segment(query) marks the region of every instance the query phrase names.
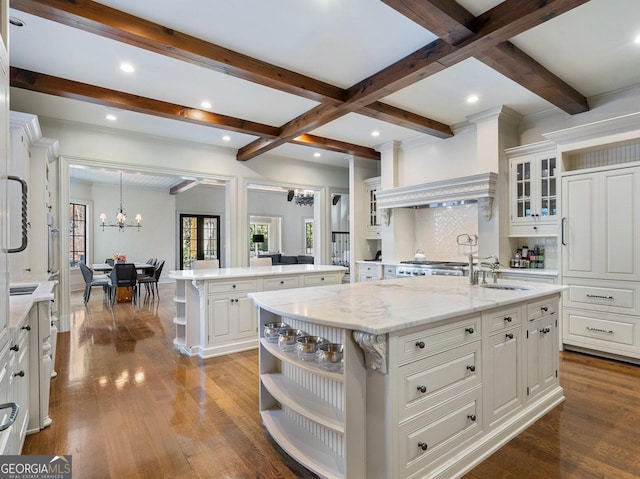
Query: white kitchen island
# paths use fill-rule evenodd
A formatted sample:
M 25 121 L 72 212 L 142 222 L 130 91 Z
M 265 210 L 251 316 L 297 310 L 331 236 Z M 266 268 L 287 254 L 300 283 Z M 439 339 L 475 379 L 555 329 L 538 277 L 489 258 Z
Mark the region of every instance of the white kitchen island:
M 252 292 L 340 284 L 347 269 L 340 266 L 297 264 L 292 265 L 257 267 L 245 267 L 171 271 L 169 277 L 176 280 L 176 314 L 174 321 L 176 332 L 174 343 L 181 353 L 188 355 L 198 355 L 203 358 L 208 358 L 258 347 L 257 318 L 256 309 L 247 295 Z
M 358 479 L 421 478 L 454 478 L 462 475 L 565 399 L 558 380 L 558 303 L 563 286 L 528 283 L 523 290 L 490 289 L 479 285 L 470 286 L 464 277 L 428 276 L 306 289 L 296 292 L 278 291 L 250 294 L 259 308 L 260 325 L 279 320 L 304 331 L 344 345 L 343 365 L 336 366 L 300 359 L 295 353 L 285 352 L 260 334 L 260 410 L 265 428 L 288 454 L 321 477 Z

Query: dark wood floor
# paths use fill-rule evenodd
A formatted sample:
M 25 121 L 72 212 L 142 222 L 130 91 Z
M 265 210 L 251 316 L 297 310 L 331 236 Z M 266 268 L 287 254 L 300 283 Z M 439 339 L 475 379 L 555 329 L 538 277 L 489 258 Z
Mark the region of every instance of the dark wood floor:
M 262 428 L 258 410 L 257 351 L 251 351 L 203 361 L 179 355 L 173 347 L 174 285 L 160 285 L 161 301 L 147 301 L 135 307 L 130 303 L 118 303 L 112 310 L 104 303 L 99 289 L 94 289 L 89 306 L 85 308 L 79 293 L 72 296 L 72 332 L 60 334 L 56 362 L 58 377 L 52 380 L 50 415 L 54 423 L 42 432 L 27 437 L 23 454 L 73 454 L 73 478 L 81 479 L 98 478 L 246 478 L 277 479 L 314 477 L 281 453 Z M 640 478 L 640 367 L 574 353 L 561 353 L 561 383 L 565 390 L 566 401 L 464 477 L 468 479 Z

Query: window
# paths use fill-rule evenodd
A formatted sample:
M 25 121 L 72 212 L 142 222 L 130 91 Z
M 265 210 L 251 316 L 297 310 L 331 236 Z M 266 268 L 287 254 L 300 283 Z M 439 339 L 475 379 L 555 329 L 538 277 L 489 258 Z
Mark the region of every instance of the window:
M 180 269 L 190 269 L 192 261 L 197 260 L 219 259 L 220 243 L 219 231 L 220 231 L 220 216 L 180 214 L 180 227 Z
M 250 251 L 255 251 L 257 244 L 257 249 L 259 253 L 269 252 L 269 224 L 263 223 L 250 223 L 249 230 L 249 243 Z M 264 241 L 261 243 L 254 244 L 253 239 L 254 235 L 264 235 Z
M 305 254 L 313 255 L 313 219 L 309 218 L 304 219 Z
M 86 229 L 87 207 L 85 204 L 73 203 L 69 203 L 69 263 L 70 267 L 77 267 L 80 262 L 85 262 L 87 255 L 87 233 Z

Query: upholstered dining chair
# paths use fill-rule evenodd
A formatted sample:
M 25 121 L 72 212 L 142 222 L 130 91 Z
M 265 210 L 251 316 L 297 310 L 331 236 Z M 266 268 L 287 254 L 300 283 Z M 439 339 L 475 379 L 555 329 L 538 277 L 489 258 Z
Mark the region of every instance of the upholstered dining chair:
M 115 263 L 110 274 L 111 284 L 111 304 L 113 305 L 115 302 L 118 287 L 132 287 L 132 300 L 134 304 L 137 304 L 136 291 L 137 293 L 137 271 L 134 263 Z
M 250 267 L 268 266 L 272 266 L 272 258 L 268 257 L 264 258 L 260 258 L 260 257 L 257 258 L 253 257 L 255 258 L 250 258 Z
M 104 292 L 110 292 L 111 286 L 111 281 L 108 275 L 102 274 L 94 274 L 94 271 L 85 264 L 83 263 L 79 263 L 80 269 L 82 273 L 85 282 L 84 297 L 84 304 L 86 305 L 89 300 L 92 286 L 102 286 Z
M 161 275 L 165 260 L 160 260 L 156 265 L 154 271 L 152 275 L 142 275 L 138 276 L 138 295 L 140 295 L 140 285 L 144 283 L 146 290 L 147 295 L 150 291 L 154 298 L 157 293 L 158 299 L 159 297 L 158 283 Z
M 212 259 L 210 260 L 196 260 L 192 261 L 191 266 L 191 270 L 212 269 L 219 269 L 219 259 Z

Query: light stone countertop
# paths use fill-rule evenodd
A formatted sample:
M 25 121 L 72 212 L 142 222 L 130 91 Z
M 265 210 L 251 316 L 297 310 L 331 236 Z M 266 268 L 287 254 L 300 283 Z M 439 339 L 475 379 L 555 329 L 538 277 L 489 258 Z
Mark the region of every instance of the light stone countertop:
M 10 296 L 9 306 L 10 314 L 8 327 L 12 333 L 22 326 L 34 303 L 41 301 L 49 301 L 54 299 L 53 289 L 58 282 L 47 280 L 47 274 L 40 277 L 34 275 L 33 278 L 22 280 L 18 282 L 11 282 L 9 287 L 17 286 L 38 285 L 37 289 L 32 294 L 26 295 Z
M 261 292 L 248 294 L 258 306 L 280 315 L 333 327 L 362 331 L 374 334 L 388 333 L 498 307 L 561 292 L 567 287 L 560 285 L 529 283 L 522 286 L 530 289 L 516 291 L 484 288 L 478 285 L 470 285 L 467 277 L 437 276 L 416 277 L 306 288 L 302 289 Z M 497 284 L 514 284 L 505 281 Z
M 184 280 L 230 279 L 258 277 L 277 275 L 311 273 L 346 272 L 346 268 L 341 266 L 325 265 L 293 264 L 291 265 L 265 266 L 257 267 L 242 267 L 211 269 L 193 270 L 178 270 L 169 272 L 169 277 L 173 279 Z

